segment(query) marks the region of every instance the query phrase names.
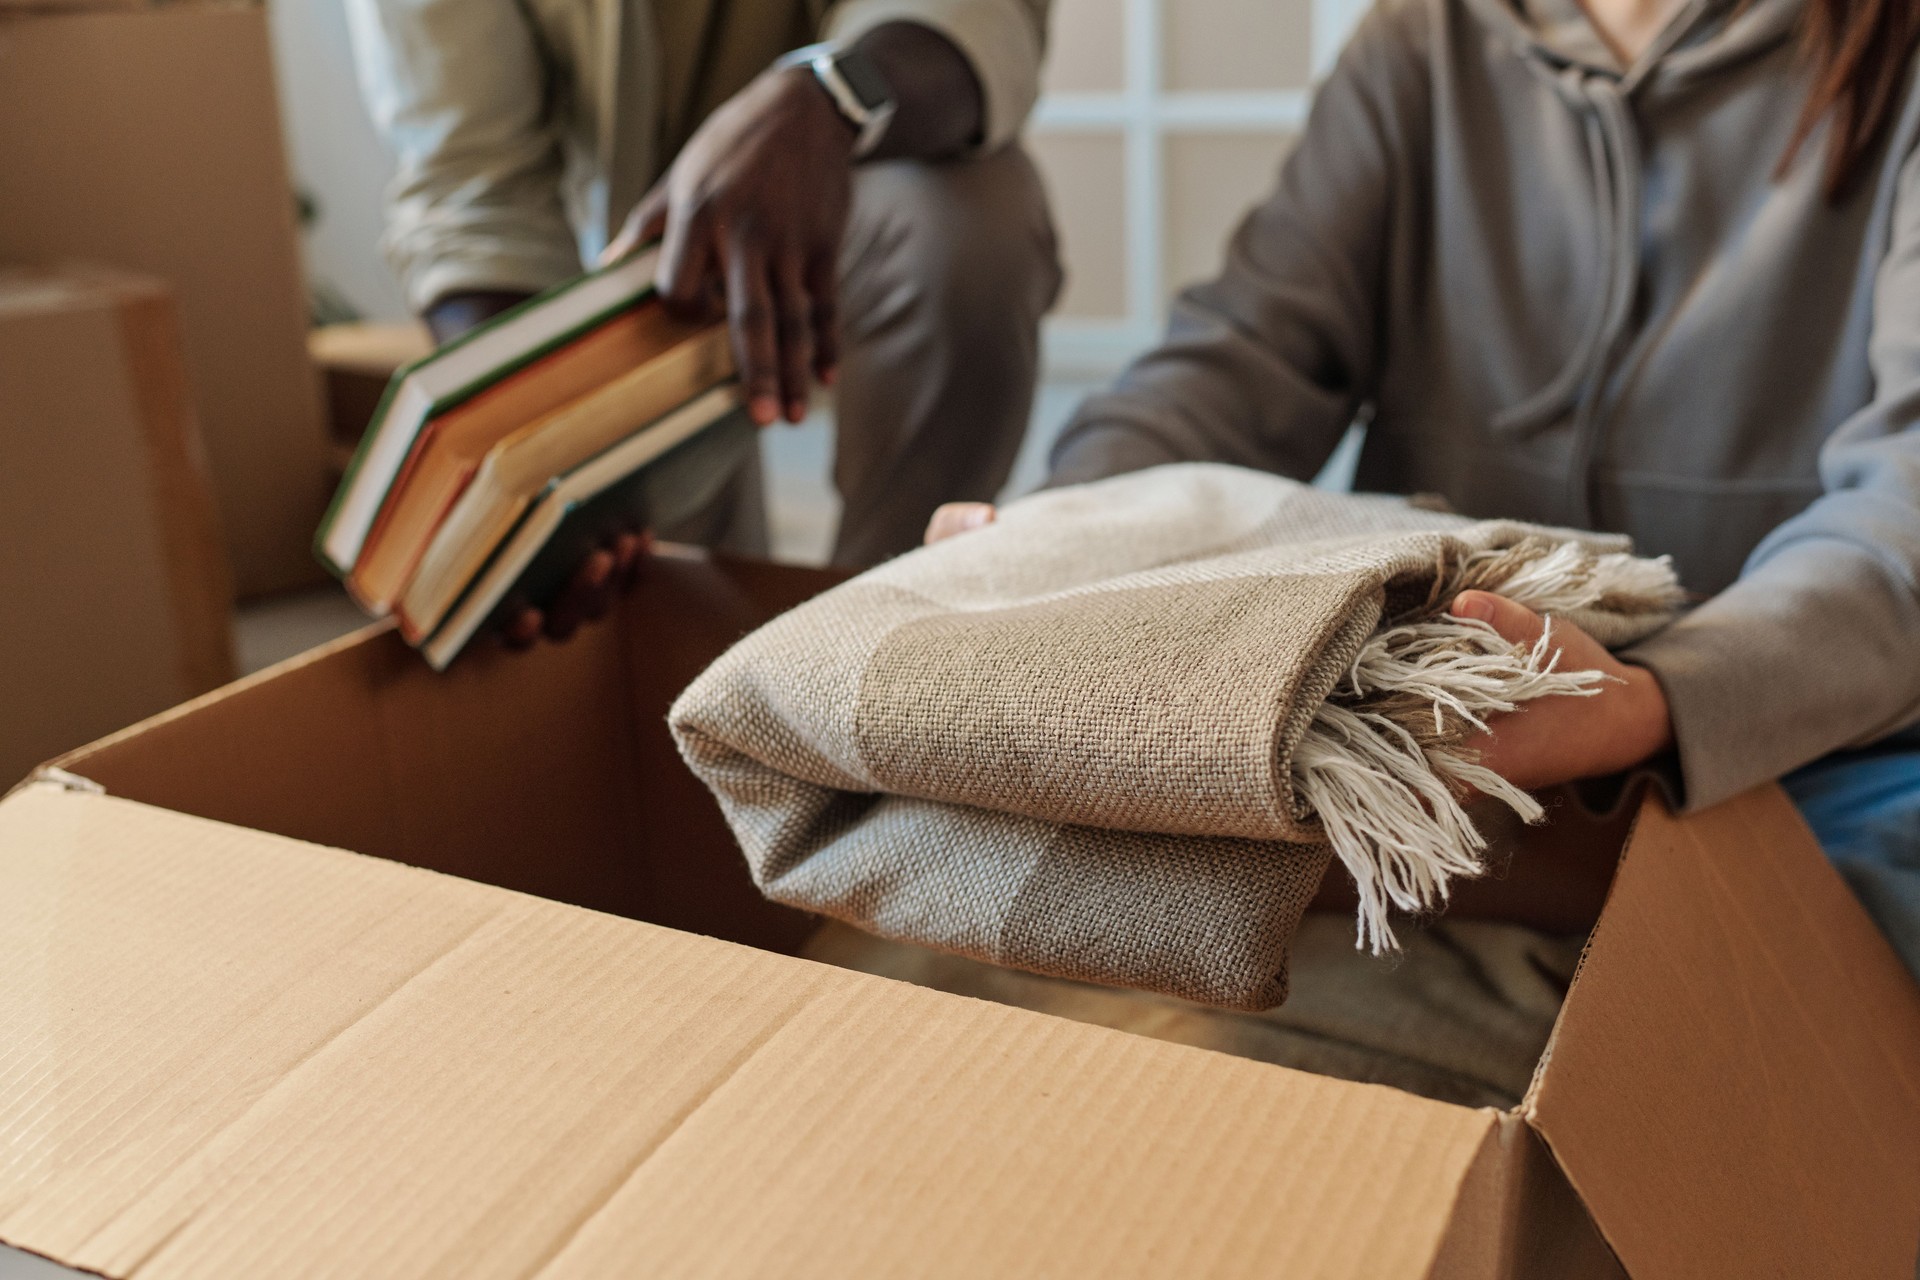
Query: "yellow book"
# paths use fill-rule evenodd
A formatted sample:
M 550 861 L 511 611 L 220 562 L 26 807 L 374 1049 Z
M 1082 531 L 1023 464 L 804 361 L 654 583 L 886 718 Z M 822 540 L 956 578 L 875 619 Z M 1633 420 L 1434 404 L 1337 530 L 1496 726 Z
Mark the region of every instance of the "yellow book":
M 716 325 L 692 333 L 653 359 L 500 440 L 487 453 L 433 535 L 399 599 L 397 611 L 404 634 L 414 644 L 432 632 L 542 490 L 551 481 L 732 376 L 733 363 L 726 326 Z

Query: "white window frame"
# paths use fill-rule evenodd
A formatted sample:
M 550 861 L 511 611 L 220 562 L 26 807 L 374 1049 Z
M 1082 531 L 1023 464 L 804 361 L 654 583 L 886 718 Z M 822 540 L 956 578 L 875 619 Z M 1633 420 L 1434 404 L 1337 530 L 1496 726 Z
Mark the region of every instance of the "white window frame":
M 1124 151 L 1125 316 L 1110 319 L 1068 316 L 1050 318 L 1044 335 L 1047 369 L 1061 377 L 1107 377 L 1161 336 L 1168 286 L 1166 279 L 1164 163 L 1166 138 L 1185 133 L 1296 133 L 1304 124 L 1311 95 L 1308 89 L 1224 92 L 1165 90 L 1161 38 L 1166 16 L 1177 11 L 1178 0 L 1123 0 L 1123 88 L 1117 92 L 1057 92 L 1045 94 L 1036 107 L 1031 128 L 1035 133 L 1119 136 Z M 1325 74 L 1371 0 L 1311 0 L 1311 76 L 1316 81 Z

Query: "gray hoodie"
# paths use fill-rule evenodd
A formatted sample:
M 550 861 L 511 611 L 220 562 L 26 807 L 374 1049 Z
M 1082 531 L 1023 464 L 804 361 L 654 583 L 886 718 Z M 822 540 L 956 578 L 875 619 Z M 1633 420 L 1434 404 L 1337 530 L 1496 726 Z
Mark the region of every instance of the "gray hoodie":
M 1572 0 L 1535 0 L 1521 13 L 1499 0 L 1381 0 L 1343 54 L 1273 192 L 1237 229 L 1221 276 L 1180 296 L 1166 342 L 1082 407 L 1055 450 L 1053 483 L 1069 483 L 1173 460 L 1216 459 L 1305 478 L 1318 470 L 1356 414 L 1370 419 L 1357 487 L 1444 495 L 1460 512 L 1627 532 L 1647 554 L 1672 554 L 1689 589 L 1713 597 L 1630 654 L 1660 678 L 1671 705 L 1689 807 L 1707 805 L 1845 745 L 1870 741 L 1920 717 L 1920 90 L 1910 92 L 1863 178 L 1838 207 L 1822 196 L 1823 133 L 1779 182 L 1774 174 L 1803 102 L 1805 76 L 1792 39 L 1801 0 L 1692 0 L 1637 64 L 1622 71 Z

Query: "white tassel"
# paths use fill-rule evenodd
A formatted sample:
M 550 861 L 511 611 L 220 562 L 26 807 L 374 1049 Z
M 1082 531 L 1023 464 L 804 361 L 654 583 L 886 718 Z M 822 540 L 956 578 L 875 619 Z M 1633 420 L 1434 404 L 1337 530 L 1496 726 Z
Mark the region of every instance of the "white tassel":
M 1481 874 L 1485 842 L 1458 799 L 1469 788 L 1504 804 L 1530 824 L 1544 814 L 1534 798 L 1477 762 L 1474 751 L 1457 745 L 1424 746 L 1406 727 L 1371 709 L 1387 698 L 1415 700 L 1432 708 L 1435 739 L 1450 745 L 1486 728 L 1489 718 L 1546 696 L 1593 696 L 1609 677 L 1598 671 L 1560 671 L 1551 615 L 1538 642 L 1524 648 L 1507 643 L 1488 624 L 1442 614 L 1428 620 L 1386 627 L 1369 638 L 1292 753 L 1292 779 L 1298 800 L 1321 821 L 1335 853 L 1355 882 L 1359 896 L 1356 945 L 1379 953 L 1396 947 L 1389 911 L 1424 912 L 1445 904 L 1452 876 Z M 1670 565 L 1621 554 L 1594 556 L 1577 543 L 1565 543 L 1524 565 L 1492 590 L 1542 613 L 1586 610 L 1608 596 L 1664 611 L 1678 602 L 1678 590 Z

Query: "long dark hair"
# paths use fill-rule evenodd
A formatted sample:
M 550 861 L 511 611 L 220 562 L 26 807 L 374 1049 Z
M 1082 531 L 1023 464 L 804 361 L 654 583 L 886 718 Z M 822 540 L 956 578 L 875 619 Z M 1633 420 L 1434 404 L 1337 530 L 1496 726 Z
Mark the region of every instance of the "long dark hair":
M 1915 0 L 1807 0 L 1801 21 L 1802 52 L 1813 72 L 1812 83 L 1795 133 L 1781 164 L 1789 165 L 1822 119 L 1830 117 L 1823 184 L 1827 199 L 1837 202 L 1850 190 L 1897 110 L 1920 31 L 1920 3 Z

